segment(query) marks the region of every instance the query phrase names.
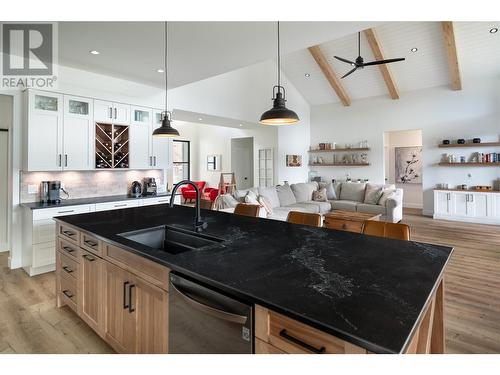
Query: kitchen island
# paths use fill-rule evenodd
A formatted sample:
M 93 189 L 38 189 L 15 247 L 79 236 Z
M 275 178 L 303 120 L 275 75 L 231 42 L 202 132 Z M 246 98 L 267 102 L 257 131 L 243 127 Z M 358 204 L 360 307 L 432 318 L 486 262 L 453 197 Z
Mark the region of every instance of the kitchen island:
M 255 352 L 324 353 L 406 353 L 427 352 L 440 353 L 444 352 L 443 303 L 443 274 L 453 248 L 421 243 L 392 240 L 340 231 L 296 225 L 278 221 L 240 216 L 214 211 L 203 211 L 204 220 L 209 224 L 202 234 L 223 240 L 198 249 L 174 254 L 144 245 L 120 235 L 127 232 L 166 225 L 191 230 L 195 209 L 182 206 L 152 206 L 68 216 L 56 219 L 58 232 L 57 293 L 59 306 L 66 304 L 75 310 L 87 323 L 119 352 L 168 352 L 168 274 L 172 271 L 255 306 Z

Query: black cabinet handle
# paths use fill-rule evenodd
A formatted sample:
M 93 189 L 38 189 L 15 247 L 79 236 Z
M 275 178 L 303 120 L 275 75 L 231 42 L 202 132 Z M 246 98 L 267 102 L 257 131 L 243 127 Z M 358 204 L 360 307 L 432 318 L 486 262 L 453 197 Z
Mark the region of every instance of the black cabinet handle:
M 73 271 L 72 269 L 66 266 L 65 266 L 63 267 L 62 267 L 64 271 L 66 271 L 68 273 L 72 273 Z
M 129 308 L 129 304 L 127 304 L 127 292 L 126 294 L 127 285 L 128 285 L 131 283 L 127 281 L 123 283 L 123 308 L 125 309 Z
M 288 334 L 286 330 L 287 329 L 282 329 L 279 334 L 282 337 L 291 342 L 300 346 L 313 353 L 317 354 L 321 354 L 325 352 L 325 347 L 323 346 L 319 349 L 309 344 L 308 344 L 297 338 Z
M 65 290 L 61 292 L 67 297 L 70 298 L 70 299 L 74 297 L 74 296 L 69 290 Z
M 88 240 L 84 240 L 84 243 L 89 246 L 91 247 L 95 247 L 99 244 L 92 241 Z
M 71 213 L 75 211 L 73 210 L 66 210 L 64 211 L 58 211 L 58 214 L 69 213 Z
M 69 253 L 71 253 L 75 251 L 75 250 L 69 247 L 65 246 L 61 248 L 64 248 L 62 249 Z
M 68 165 L 68 156 L 69 155 L 65 154 L 65 167 L 69 166 Z
M 129 298 L 129 306 L 128 304 L 129 313 L 131 313 L 135 311 L 135 309 L 132 304 L 132 288 L 135 288 L 135 284 L 133 284 L 129 286 L 129 294 L 128 292 Z
M 84 253 L 83 258 L 91 262 L 96 260 L 95 258 L 89 255 L 85 254 Z
M 64 232 L 61 232 L 67 236 L 71 237 L 75 235 L 76 234 L 70 231 L 62 231 Z

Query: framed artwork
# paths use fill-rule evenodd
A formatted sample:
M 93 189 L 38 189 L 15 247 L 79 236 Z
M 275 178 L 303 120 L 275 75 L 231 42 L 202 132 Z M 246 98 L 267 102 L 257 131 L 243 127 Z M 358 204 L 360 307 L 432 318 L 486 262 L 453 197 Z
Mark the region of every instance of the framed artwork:
M 208 155 L 207 158 L 207 171 L 220 171 L 221 169 L 221 155 Z
M 289 167 L 301 167 L 302 165 L 302 156 L 300 155 L 286 155 L 286 166 Z
M 416 147 L 395 147 L 395 182 L 397 183 L 422 184 L 422 149 L 421 145 Z

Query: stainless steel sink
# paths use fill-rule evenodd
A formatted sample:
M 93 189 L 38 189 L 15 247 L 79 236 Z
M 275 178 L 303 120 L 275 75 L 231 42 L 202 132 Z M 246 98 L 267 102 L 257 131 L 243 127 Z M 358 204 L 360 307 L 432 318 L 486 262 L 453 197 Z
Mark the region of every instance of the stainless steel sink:
M 223 240 L 218 238 L 171 226 L 158 226 L 160 227 L 149 228 L 135 231 L 120 233 L 119 236 L 146 246 L 173 254 L 177 254 L 205 247 L 223 242 Z

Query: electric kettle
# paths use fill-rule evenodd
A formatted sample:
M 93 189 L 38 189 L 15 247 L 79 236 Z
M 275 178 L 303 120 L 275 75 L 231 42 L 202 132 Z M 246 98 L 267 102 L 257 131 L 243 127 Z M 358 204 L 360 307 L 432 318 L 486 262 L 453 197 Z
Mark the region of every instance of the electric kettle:
M 130 190 L 130 196 L 135 197 L 135 198 L 140 197 L 142 192 L 141 183 L 137 181 L 133 181 L 135 182 L 132 182 Z

